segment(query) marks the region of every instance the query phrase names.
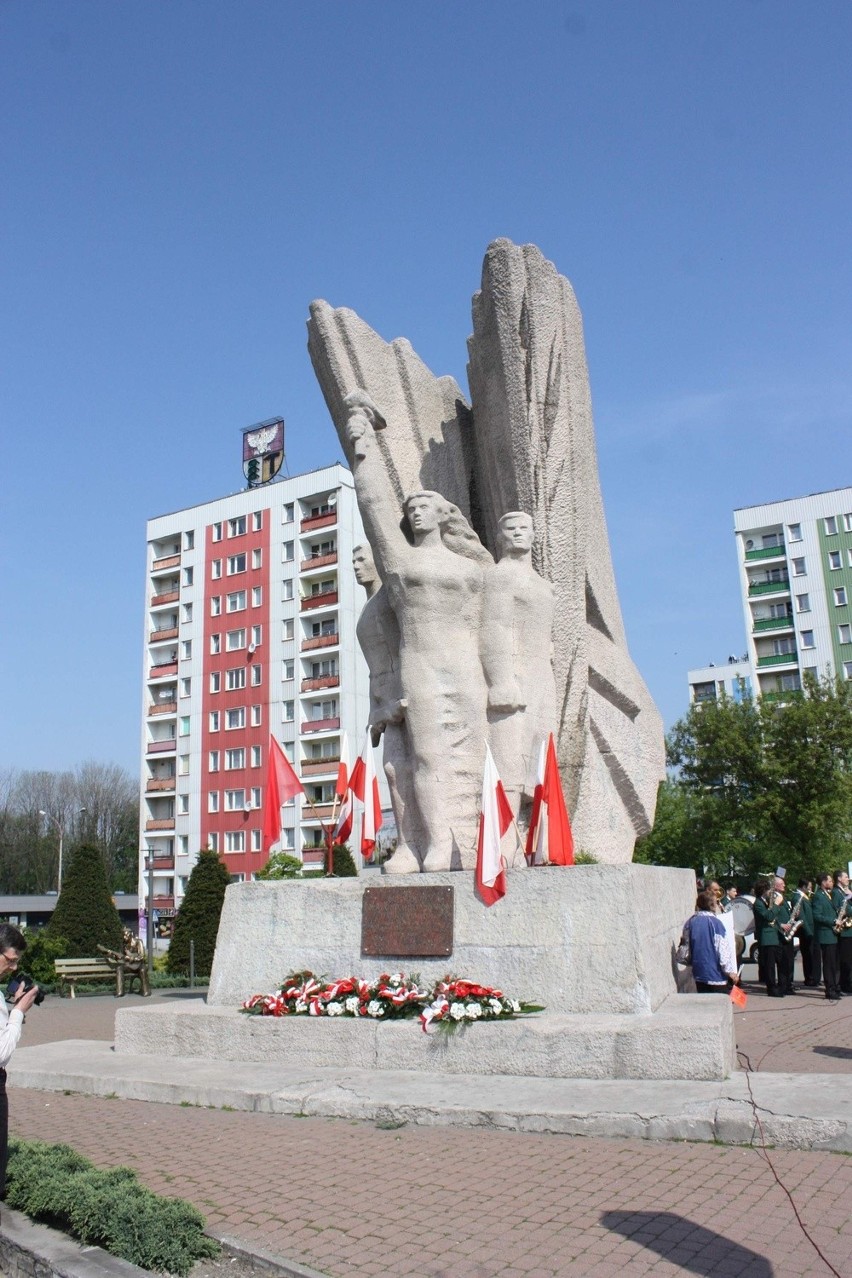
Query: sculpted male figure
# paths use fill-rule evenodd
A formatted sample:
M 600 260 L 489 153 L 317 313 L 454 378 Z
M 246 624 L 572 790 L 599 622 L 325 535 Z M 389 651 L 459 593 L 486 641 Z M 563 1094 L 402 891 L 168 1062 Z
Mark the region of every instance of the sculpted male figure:
M 489 740 L 497 768 L 514 810 L 518 813 L 523 795 L 532 796 L 539 746 L 556 727 L 556 692 L 552 664 L 552 630 L 555 605 L 553 587 L 532 568 L 533 520 L 527 513 L 514 511 L 504 514 L 498 523 L 500 561 L 486 572 L 481 646 L 482 660 L 488 686 Z
M 409 843 L 416 829 L 415 805 L 412 787 L 410 748 L 405 725 L 406 702 L 403 697 L 400 676 L 400 634 L 398 622 L 376 568 L 370 546 L 364 543 L 353 550 L 353 567 L 356 580 L 367 592 L 367 600 L 356 625 L 356 635 L 369 669 L 371 741 L 374 747 L 384 738 L 383 758 L 398 834 L 397 848 L 383 867 L 385 873 L 408 873 L 420 871 L 420 864 Z
M 483 591 L 483 563 L 492 561 L 456 507 L 434 492 L 411 493 L 404 502 L 403 531 L 400 526 L 398 505 L 373 432 L 386 426 L 377 408 L 362 390 L 347 395 L 347 435 L 353 451 L 353 475 L 363 521 L 400 629 L 400 677 L 413 759 L 413 786 L 424 839 L 418 850 L 425 872 L 474 866 L 485 735 L 486 689 L 478 650 Z

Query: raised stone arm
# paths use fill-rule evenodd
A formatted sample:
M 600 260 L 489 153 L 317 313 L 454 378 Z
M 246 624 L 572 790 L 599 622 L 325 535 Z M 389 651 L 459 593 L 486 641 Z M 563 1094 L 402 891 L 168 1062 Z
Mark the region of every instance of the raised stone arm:
M 400 508 L 375 436 L 377 431 L 386 429 L 387 424 L 377 406 L 363 390 L 355 389 L 344 398 L 347 414 L 345 430 L 353 455 L 353 475 L 359 507 L 366 534 L 384 578 L 409 548 L 399 529 Z

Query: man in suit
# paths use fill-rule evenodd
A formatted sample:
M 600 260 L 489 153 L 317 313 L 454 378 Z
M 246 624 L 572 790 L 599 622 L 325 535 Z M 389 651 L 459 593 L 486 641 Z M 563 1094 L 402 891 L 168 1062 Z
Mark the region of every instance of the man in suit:
M 792 899 L 792 910 L 799 908 L 799 918 L 802 924 L 797 933 L 799 938 L 802 961 L 804 983 L 806 987 L 817 988 L 821 981 L 821 951 L 815 935 L 811 897 L 813 885 L 810 879 L 800 880 Z
M 823 977 L 826 998 L 830 1001 L 837 1002 L 841 997 L 837 956 L 838 948 L 838 939 L 834 929 L 838 912 L 832 899 L 833 878 L 832 874 L 824 874 L 819 877 L 817 890 L 813 896 L 812 907 L 816 939 L 821 949 Z
M 834 888 L 832 894 L 832 899 L 838 914 L 846 906 L 842 929 L 838 935 L 838 957 L 839 983 L 841 992 L 846 995 L 852 994 L 852 905 L 849 876 L 845 870 L 837 870 L 834 875 Z
M 786 980 L 782 973 L 781 936 L 779 930 L 780 923 L 786 920 L 783 894 L 776 891 L 774 879 L 759 879 L 754 888 L 754 903 L 755 927 L 762 964 L 763 977 L 768 997 L 784 997 Z

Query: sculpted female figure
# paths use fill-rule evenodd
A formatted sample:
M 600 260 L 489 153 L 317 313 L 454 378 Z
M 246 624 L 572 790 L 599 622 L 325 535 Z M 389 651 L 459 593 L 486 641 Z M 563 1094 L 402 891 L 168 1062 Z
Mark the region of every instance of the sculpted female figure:
M 348 438 L 353 447 L 353 473 L 361 515 L 400 631 L 400 681 L 412 754 L 414 794 L 423 831 L 423 846 L 417 849 L 424 871 L 438 871 L 474 865 L 486 723 L 486 689 L 478 647 L 483 594 L 483 564 L 492 562 L 457 508 L 435 492 L 414 492 L 405 499 L 402 526 L 397 503 L 374 435 L 386 425 L 376 407 L 364 392 L 356 391 L 346 397 Z

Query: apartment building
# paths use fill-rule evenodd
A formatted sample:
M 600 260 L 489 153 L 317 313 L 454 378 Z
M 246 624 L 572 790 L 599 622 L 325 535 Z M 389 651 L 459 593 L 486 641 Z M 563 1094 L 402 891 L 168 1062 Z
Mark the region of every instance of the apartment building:
M 749 659 L 759 695 L 776 699 L 801 688 L 804 676 L 810 672 L 819 678 L 828 673 L 852 680 L 852 488 L 842 488 L 734 511 L 734 520 Z
M 352 548 L 364 538 L 350 472 L 337 464 L 150 520 L 147 530 L 142 730 L 140 896 L 147 897 L 147 869 L 154 868 L 154 906 L 163 922 L 178 909 L 199 850 L 208 846 L 221 853 L 235 882 L 250 878 L 266 861 L 261 845 L 262 813 L 270 732 L 275 734 L 298 772 L 314 806 L 299 798 L 283 808 L 283 847 L 308 862 L 322 860 L 322 823 L 331 819 L 334 784 L 344 731 L 357 754 L 369 716 L 368 673 L 355 638 L 355 623 L 366 598 L 351 572 Z
M 688 672 L 688 680 L 690 692 L 690 703 L 704 703 L 718 700 L 725 696 L 731 701 L 738 702 L 751 698 L 754 692 L 754 684 L 752 667 L 749 660 L 730 655 L 725 663 L 712 663 L 705 667 L 695 669 Z

